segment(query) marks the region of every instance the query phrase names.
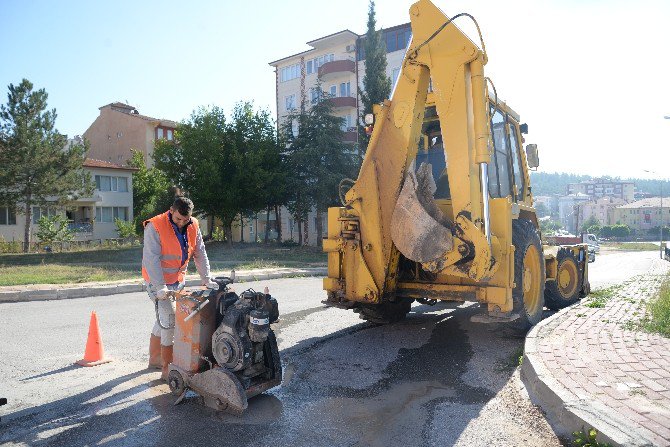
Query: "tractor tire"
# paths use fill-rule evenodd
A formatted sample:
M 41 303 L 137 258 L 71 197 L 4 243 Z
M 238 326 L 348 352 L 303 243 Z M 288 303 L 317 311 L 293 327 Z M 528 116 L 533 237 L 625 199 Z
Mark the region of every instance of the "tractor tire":
M 360 318 L 376 324 L 388 324 L 398 322 L 405 318 L 411 307 L 412 299 L 402 299 L 394 302 L 387 301 L 376 305 L 361 305 L 355 308 L 354 312 L 358 313 Z
M 515 248 L 514 257 L 514 278 L 515 286 L 513 290 L 513 312 L 520 317 L 513 323 L 519 331 L 525 332 L 533 326 L 541 321 L 543 316 L 545 281 L 546 276 L 544 259 L 540 236 L 538 231 L 532 222 L 522 219 L 512 221 L 513 244 Z
M 550 281 L 546 284 L 545 293 L 545 303 L 546 307 L 552 310 L 559 310 L 569 306 L 580 300 L 583 288 L 582 283 L 582 271 L 580 270 L 578 261 L 571 250 L 564 248 L 559 248 L 557 255 L 557 276 L 555 281 Z

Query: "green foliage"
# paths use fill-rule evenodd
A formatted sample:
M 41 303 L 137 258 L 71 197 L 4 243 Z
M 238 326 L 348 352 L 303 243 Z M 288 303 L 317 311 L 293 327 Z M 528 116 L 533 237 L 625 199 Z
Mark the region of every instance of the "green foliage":
M 595 216 L 590 216 L 588 219 L 583 222 L 580 228 L 581 233 L 590 233 L 589 228 L 594 227 L 600 229 L 601 226 L 599 221 L 598 220 Z
M 225 231 L 220 227 L 217 227 L 213 230 L 212 235 L 212 240 L 222 242 L 226 241 Z
M 550 215 L 550 211 L 548 207 L 543 203 L 540 202 L 535 204 L 535 209 L 536 213 L 539 218 L 548 216 Z
M 587 431 L 583 427 L 581 431 L 573 432 L 573 438 L 572 445 L 575 447 L 613 447 L 608 443 L 602 443 L 597 440 L 597 436 L 598 432 L 592 428 Z
M 174 189 L 165 173 L 156 167 L 148 168 L 145 162 L 143 154 L 139 151 L 131 150 L 132 155 L 127 165 L 139 169 L 133 173 L 133 209 L 135 233 L 139 234 L 143 232 L 143 222 L 148 219 L 158 214 L 165 212 L 170 206 L 174 197 Z
M 661 287 L 657 296 L 647 304 L 647 309 L 649 317 L 643 322 L 643 326 L 647 331 L 658 333 L 664 336 L 670 338 L 670 276 L 668 276 Z
M 52 243 L 55 241 L 70 241 L 74 239 L 74 233 L 69 228 L 67 219 L 61 215 L 55 215 L 51 216 L 42 216 L 38 221 L 38 228 L 36 235 L 42 243 Z
M 370 0 L 369 5 L 366 36 L 364 41 L 365 61 L 365 73 L 363 79 L 363 90 L 360 94 L 363 105 L 362 113 L 362 117 L 372 112 L 372 105 L 380 103 L 389 98 L 391 91 L 391 81 L 386 74 L 387 63 L 386 54 L 386 47 L 383 38 L 382 32 L 376 30 L 375 5 L 374 1 Z M 364 153 L 369 142 L 369 138 L 361 127 L 359 138 L 362 153 Z
M 581 175 L 562 173 L 530 172 L 533 195 L 549 195 L 556 194 L 563 195 L 567 193 L 567 185 L 570 183 L 577 183 L 581 181 L 593 179 L 592 177 L 587 175 Z
M 358 168 L 357 158 L 349 145 L 343 142 L 343 119 L 333 115 L 331 99 L 324 93 L 317 102 L 309 109 L 289 115 L 283 126 L 282 135 L 292 135 L 294 123 L 297 123 L 298 132 L 286 146 L 287 164 L 290 168 L 288 207 L 289 211 L 298 222 L 305 221 L 311 208 L 315 207 L 318 213 L 324 212 L 330 207 L 339 204 L 338 187 L 341 179 L 354 176 Z M 317 226 L 317 240 L 321 240 L 320 228 Z M 321 89 L 321 84 L 318 80 L 316 89 Z M 299 243 L 302 243 L 302 234 L 299 232 Z
M 42 206 L 66 203 L 81 194 L 88 195 L 92 193 L 93 187 L 89 174 L 84 171 L 82 165 L 85 159 L 88 148 L 86 141 L 75 141 L 67 146 L 67 137 L 59 133 L 55 127 L 56 113 L 55 109 L 47 110 L 48 95 L 44 89 L 33 91 L 33 84 L 24 78 L 19 85 L 10 84 L 7 104 L 0 107 L 0 183 L 2 190 L 0 197 L 0 205 L 26 214 L 26 221 L 30 222 L 32 215 L 32 206 Z M 27 225 L 24 233 L 25 251 L 30 246 L 30 226 Z
M 607 238 L 612 237 L 623 238 L 627 237 L 631 235 L 631 228 L 624 224 L 617 224 L 613 225 L 606 225 L 601 227 L 599 234 L 599 236 Z
M 157 142 L 154 154 L 156 166 L 186 191 L 195 204 L 196 212 L 219 218 L 223 223 L 227 240 L 232 242 L 231 224 L 237 215 L 257 212 L 266 207 L 284 202 L 286 170 L 276 138 L 275 127 L 267 110 L 254 110 L 252 103 L 240 103 L 235 106 L 231 118 L 227 119 L 223 109 L 216 107 L 199 109 L 193 112 L 189 120 L 179 125 L 175 133 L 175 142 L 163 140 Z
M 129 238 L 137 236 L 136 228 L 134 223 L 129 221 L 125 221 L 117 218 L 114 220 L 117 233 L 120 238 Z
M 603 289 L 598 289 L 594 290 L 589 294 L 589 298 L 584 305 L 590 308 L 604 308 L 606 303 L 612 298 L 619 287 L 615 286 Z
M 561 223 L 556 221 L 547 220 L 544 220 L 540 221 L 540 230 L 543 235 L 556 233 L 555 232 L 563 227 Z

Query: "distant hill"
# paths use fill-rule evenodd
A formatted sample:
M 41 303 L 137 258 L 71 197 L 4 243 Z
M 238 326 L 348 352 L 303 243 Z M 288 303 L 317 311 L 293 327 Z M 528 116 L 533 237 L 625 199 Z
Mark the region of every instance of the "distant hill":
M 561 195 L 566 194 L 568 184 L 597 178 L 592 176 L 562 173 L 530 172 L 531 178 L 532 191 L 534 195 L 548 195 L 557 194 Z M 624 179 L 617 177 L 608 177 L 615 181 L 629 181 L 635 183 L 637 192 L 642 192 L 649 193 L 655 196 L 660 196 L 661 184 L 660 180 L 648 179 L 628 178 Z M 670 181 L 664 179 L 663 184 L 663 197 L 670 197 Z

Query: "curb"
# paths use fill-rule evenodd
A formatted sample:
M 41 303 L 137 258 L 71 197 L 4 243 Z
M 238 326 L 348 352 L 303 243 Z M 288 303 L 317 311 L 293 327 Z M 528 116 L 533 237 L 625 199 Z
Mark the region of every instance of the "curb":
M 146 284 L 142 281 L 132 283 L 112 284 L 104 284 L 86 287 L 71 287 L 14 291 L 0 291 L 0 303 L 11 303 L 33 301 L 47 301 L 112 295 L 126 293 L 142 292 L 146 290 Z M 327 276 L 327 268 L 318 268 L 293 269 L 288 271 L 261 273 L 237 273 L 235 283 L 287 278 L 292 277 L 300 277 Z M 190 287 L 200 285 L 200 279 L 186 279 L 186 286 Z
M 632 425 L 628 420 L 622 418 L 600 402 L 594 401 L 585 396 L 573 394 L 554 378 L 553 374 L 545 365 L 541 358 L 538 349 L 538 340 L 544 337 L 540 332 L 547 326 L 571 311 L 578 303 L 562 310 L 539 323 L 527 334 L 524 347 L 524 357 L 521 369 L 521 378 L 527 390 L 533 404 L 540 406 L 544 411 L 551 426 L 559 436 L 571 439 L 573 432 L 593 428 L 598 432 L 598 441 L 610 443 L 614 446 L 646 447 L 655 445 L 651 441 L 645 438 L 637 426 Z

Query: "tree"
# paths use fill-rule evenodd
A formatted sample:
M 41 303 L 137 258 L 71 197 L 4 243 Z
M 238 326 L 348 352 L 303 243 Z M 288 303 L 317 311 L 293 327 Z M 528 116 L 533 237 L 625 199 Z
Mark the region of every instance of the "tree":
M 288 207 L 297 220 L 306 220 L 308 212 L 313 206 L 316 210 L 316 225 L 317 239 L 319 246 L 323 235 L 322 216 L 327 208 L 338 204 L 338 187 L 341 179 L 354 176 L 358 168 L 357 160 L 349 145 L 343 142 L 343 119 L 332 115 L 332 103 L 329 96 L 324 93 L 309 110 L 290 116 L 285 126 L 290 126 L 292 133 L 294 119 L 298 124 L 298 134 L 294 137 L 287 150 L 291 176 L 294 181 L 292 189 L 293 195 Z M 316 88 L 321 92 L 321 84 L 318 80 Z M 309 224 L 305 226 L 307 240 Z M 283 133 L 289 133 L 288 128 Z
M 143 154 L 135 150 L 131 150 L 132 155 L 130 160 L 127 161 L 128 165 L 137 169 L 133 174 L 133 205 L 134 225 L 136 233 L 141 234 L 143 231 L 143 222 L 148 219 L 158 214 L 165 212 L 171 205 L 173 201 L 175 188 L 171 184 L 165 173 L 155 167 L 147 168 Z
M 243 167 L 241 157 L 236 146 L 231 142 L 224 111 L 216 106 L 210 109 L 200 108 L 192 113 L 189 121 L 179 124 L 175 130 L 175 141 L 161 140 L 157 141 L 154 152 L 155 166 L 187 192 L 194 203 L 196 212 L 219 218 L 223 222 L 228 240 L 232 241 L 231 225 L 239 209 L 239 193 L 241 182 L 240 173 Z
M 376 30 L 375 5 L 374 0 L 370 0 L 368 13 L 367 30 L 364 43 L 365 59 L 365 73 L 363 79 L 363 84 L 364 90 L 360 92 L 363 105 L 363 109 L 361 119 L 367 114 L 373 113 L 372 106 L 388 99 L 391 92 L 391 81 L 386 74 L 387 64 L 385 43 L 382 38 L 382 32 Z M 361 127 L 359 139 L 361 155 L 364 154 L 369 142 L 369 138 Z
M 548 207 L 543 203 L 539 202 L 535 204 L 535 212 L 536 210 L 537 217 L 545 217 L 550 215 L 550 211 Z
M 592 227 L 601 227 L 600 223 L 596 217 L 592 215 L 582 223 L 581 228 L 580 226 L 581 233 L 590 233 L 589 228 Z
M 38 230 L 36 234 L 40 241 L 46 243 L 52 243 L 55 241 L 72 241 L 74 238 L 74 233 L 70 230 L 67 219 L 63 216 L 58 214 L 51 216 L 42 216 L 38 221 Z
M 55 127 L 56 109 L 47 110 L 48 95 L 44 89 L 33 91 L 33 84 L 25 79 L 18 85 L 9 84 L 8 103 L 0 107 L 0 181 L 2 188 L 0 204 L 25 215 L 24 252 L 30 248 L 32 211 L 32 206 L 61 205 L 76 198 L 80 194 L 92 194 L 93 186 L 89 175 L 82 167 L 87 151 L 87 143 L 75 141 L 68 145 L 66 136 L 59 133 Z

